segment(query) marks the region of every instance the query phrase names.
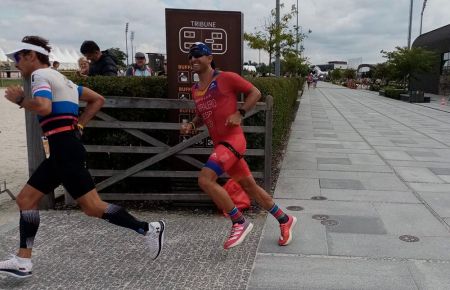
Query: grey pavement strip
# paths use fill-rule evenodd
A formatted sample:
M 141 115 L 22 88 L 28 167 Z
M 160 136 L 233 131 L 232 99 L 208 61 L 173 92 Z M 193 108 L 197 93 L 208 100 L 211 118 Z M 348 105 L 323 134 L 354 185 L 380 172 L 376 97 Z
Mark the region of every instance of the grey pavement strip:
M 102 220 L 89 218 L 77 211 L 55 211 L 41 212 L 41 225 L 35 243 L 33 277 L 24 281 L 18 281 L 10 277 L 0 276 L 0 289 L 183 289 L 242 289 L 246 287 L 255 256 L 257 246 L 266 214 L 251 214 L 249 218 L 255 225 L 253 230 L 241 245 L 229 250 L 223 250 L 223 243 L 231 228 L 230 221 L 217 212 L 192 211 L 168 212 L 164 211 L 150 212 L 134 212 L 138 217 L 148 221 L 164 218 L 167 224 L 166 244 L 161 256 L 153 262 L 146 253 L 143 237 L 129 230 L 114 226 Z M 14 253 L 18 242 L 18 232 L 16 228 L 0 236 L 0 257 L 5 257 L 10 253 Z
M 287 212 L 297 217 L 299 224 L 293 229 L 294 239 L 288 247 L 278 247 L 272 242 L 277 233 L 278 224 L 269 215 L 265 224 L 248 289 L 450 289 L 450 221 L 448 193 L 450 189 L 450 137 L 446 135 L 450 122 L 450 114 L 382 97 L 370 92 L 341 88 L 321 81 L 317 89 L 304 92 L 293 128 L 301 128 L 297 135 L 301 139 L 290 139 L 277 188 L 296 191 L 296 195 L 287 195 L 277 191 L 276 202 L 283 207 L 290 206 L 301 206 L 304 210 L 297 212 Z M 325 201 L 307 200 L 311 193 L 306 184 L 315 184 L 319 179 L 320 195 L 326 197 Z M 316 126 L 327 125 L 311 121 L 314 116 L 326 117 L 333 127 L 318 131 Z M 329 215 L 329 224 L 336 220 L 336 225 L 324 225 L 311 217 L 318 214 Z M 406 243 L 398 238 L 403 235 L 411 235 L 419 238 L 418 242 Z M 355 149 L 359 152 L 343 151 Z

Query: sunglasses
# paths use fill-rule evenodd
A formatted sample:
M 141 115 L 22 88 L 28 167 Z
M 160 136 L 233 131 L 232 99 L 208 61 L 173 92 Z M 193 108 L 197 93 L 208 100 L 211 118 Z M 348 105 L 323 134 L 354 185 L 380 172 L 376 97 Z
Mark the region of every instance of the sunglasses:
M 21 57 L 21 51 L 14 53 L 13 57 L 14 57 L 15 62 L 17 65 L 20 61 Z
M 191 52 L 190 52 L 188 56 L 189 58 L 190 59 L 195 58 L 199 58 L 203 56 L 204 56 L 203 52 L 197 51 L 193 51 Z
M 145 59 L 145 57 L 135 57 L 135 59 Z

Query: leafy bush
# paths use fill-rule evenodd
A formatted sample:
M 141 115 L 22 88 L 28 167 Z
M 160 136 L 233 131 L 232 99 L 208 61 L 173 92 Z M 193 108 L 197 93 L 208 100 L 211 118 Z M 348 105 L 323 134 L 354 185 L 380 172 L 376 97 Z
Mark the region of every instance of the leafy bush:
M 303 86 L 304 78 L 248 78 L 261 91 L 263 96 L 272 95 L 274 100 L 273 117 L 273 151 L 278 150 L 285 134 L 287 134 L 290 127 L 291 119 L 298 95 L 298 90 Z M 138 78 L 122 77 L 108 77 L 102 76 L 83 78 L 72 75 L 67 75 L 76 83 L 88 87 L 105 96 L 119 96 L 153 98 L 168 98 L 168 87 L 167 78 L 163 77 Z M 121 182 L 107 188 L 102 192 L 173 192 L 179 185 L 179 179 L 169 178 L 157 178 L 157 182 L 151 178 L 127 178 Z M 101 145 L 130 146 L 150 146 L 144 141 L 131 135 L 120 129 L 95 129 L 87 127 L 83 138 L 84 144 Z M 150 154 L 102 153 L 88 153 L 88 167 L 94 169 L 106 169 L 123 170 L 150 157 Z M 114 118 L 124 121 L 163 122 L 174 118 L 169 110 L 157 109 L 115 109 L 105 108 L 101 110 Z M 152 130 L 140 130 L 151 136 L 168 144 L 174 140 L 178 141 L 178 137 L 174 138 L 174 131 Z M 171 157 L 152 166 L 147 170 L 174 170 L 175 165 L 179 171 L 180 162 L 177 158 Z M 248 148 L 264 148 L 264 136 L 260 134 L 247 134 Z M 265 125 L 265 112 L 261 112 L 246 120 L 244 125 Z M 251 157 L 246 159 L 253 170 L 262 170 L 264 163 L 263 158 Z M 100 182 L 105 177 L 96 177 L 94 182 Z M 190 183 L 183 180 L 182 185 L 188 187 Z M 190 179 L 191 183 L 196 183 L 196 179 Z M 198 159 L 206 159 L 206 155 Z M 180 170 L 189 170 L 187 167 Z
M 400 99 L 400 94 L 402 94 L 406 92 L 404 89 L 400 89 L 389 87 L 385 87 L 385 96 L 390 98 L 397 99 L 397 100 Z

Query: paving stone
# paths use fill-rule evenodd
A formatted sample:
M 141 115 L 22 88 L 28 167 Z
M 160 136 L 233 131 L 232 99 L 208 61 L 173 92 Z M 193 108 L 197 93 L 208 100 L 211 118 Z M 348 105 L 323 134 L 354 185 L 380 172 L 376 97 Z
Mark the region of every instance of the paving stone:
M 435 153 L 433 152 L 428 152 L 412 151 L 407 151 L 405 152 L 414 157 L 437 157 L 440 156 Z
M 341 144 L 329 144 L 317 143 L 316 146 L 316 148 L 331 148 L 340 149 L 344 149 L 343 145 Z
M 409 185 L 412 189 L 418 192 L 450 192 L 450 184 L 442 184 L 422 183 L 418 183 L 410 182 Z
M 432 192 L 419 192 L 420 196 L 425 200 L 427 204 L 431 206 L 437 213 L 441 217 L 450 217 L 450 194 L 447 192 L 436 193 Z
M 293 178 L 289 177 L 282 177 L 284 178 L 279 178 L 275 192 L 274 197 L 281 198 L 287 198 L 308 199 L 312 197 L 312 196 L 320 195 L 319 179 L 298 178 L 296 177 Z
M 369 164 L 373 166 L 382 165 L 386 165 L 386 164 L 378 155 L 374 154 L 370 154 L 364 153 L 366 154 L 350 154 L 348 155 L 353 165 L 354 164 Z
M 391 139 L 391 143 L 392 142 L 396 144 L 417 144 L 417 142 L 413 140 L 406 140 L 408 139 L 401 140 L 395 139 Z
M 429 168 L 434 174 L 439 175 L 450 175 L 450 168 Z
M 320 164 L 337 164 L 346 165 L 350 165 L 352 164 L 349 158 L 319 158 L 321 157 L 317 158 L 317 163 Z
M 333 220 L 338 222 L 338 225 L 329 226 L 325 226 L 328 232 L 344 233 L 367 234 L 376 234 L 381 235 L 387 233 L 384 227 L 383 223 L 380 218 L 374 217 L 356 216 L 334 215 L 329 216 L 329 220 Z
M 380 155 L 384 158 L 390 160 L 414 160 L 412 157 L 405 152 L 401 151 L 390 151 L 382 150 L 384 151 L 379 151 Z
M 314 133 L 314 137 L 318 137 L 331 138 L 336 138 L 339 137 L 335 134 L 328 134 L 318 133 Z
M 417 236 L 446 237 L 450 238 L 450 233 L 446 227 L 439 221 L 423 206 L 419 204 L 394 204 L 376 203 L 374 206 L 379 214 L 389 234 L 402 235 L 407 234 Z
M 414 266 L 409 268 L 419 289 L 450 289 L 450 263 L 441 263 L 437 264 L 424 261 L 414 261 Z
M 446 183 L 450 183 L 450 175 L 438 175 L 438 177 L 444 181 Z
M 329 232 L 327 236 L 329 240 L 328 242 L 330 255 L 337 256 L 370 257 L 370 258 L 389 259 L 397 258 L 408 259 L 432 259 L 444 261 L 450 261 L 450 238 L 446 237 L 428 237 L 418 235 L 420 242 L 405 242 L 400 240 L 398 236 L 406 234 L 413 235 L 415 234 L 406 231 L 399 235 L 371 235 L 340 233 L 333 233 Z
M 35 242 L 33 278 L 23 281 L 0 277 L 0 289 L 165 289 L 169 288 L 186 289 L 226 289 L 229 285 L 236 289 L 245 289 L 249 277 L 266 214 L 253 214 L 249 216 L 255 226 L 250 235 L 242 245 L 229 251 L 223 250 L 223 243 L 229 232 L 231 225 L 229 221 L 213 210 L 208 213 L 186 211 L 172 212 L 163 211 L 134 213 L 140 218 L 147 220 L 165 219 L 167 226 L 166 244 L 161 256 L 154 262 L 146 254 L 143 237 L 129 230 L 114 226 L 102 220 L 86 217 L 77 211 L 41 211 L 41 225 Z M 18 228 L 0 236 L 0 258 L 14 252 L 18 242 Z
M 251 290 L 256 289 L 406 289 L 416 289 L 416 285 L 406 264 L 392 261 L 372 261 L 349 259 L 340 259 L 324 257 L 311 258 L 307 257 L 262 255 L 257 255 L 255 267 L 249 285 L 247 289 Z
M 395 170 L 405 181 L 412 182 L 437 183 L 444 183 L 442 179 L 439 178 L 434 174 L 427 168 L 415 167 L 395 167 Z
M 347 172 L 366 172 L 381 173 L 385 173 L 392 172 L 392 171 L 391 167 L 387 166 L 381 166 L 377 165 L 375 166 L 367 164 L 355 164 L 349 165 L 329 164 L 318 164 L 316 169 L 323 171 L 334 171 L 338 172 L 342 171 Z
M 344 179 L 331 179 L 321 178 L 320 181 L 320 188 L 337 189 L 351 189 L 360 190 L 365 189 L 363 185 L 360 180 Z
M 346 201 L 362 201 L 383 202 L 414 203 L 416 204 L 420 202 L 415 196 L 412 192 L 408 191 L 378 190 L 357 190 L 335 189 L 321 189 L 321 195 L 326 196 L 329 200 Z

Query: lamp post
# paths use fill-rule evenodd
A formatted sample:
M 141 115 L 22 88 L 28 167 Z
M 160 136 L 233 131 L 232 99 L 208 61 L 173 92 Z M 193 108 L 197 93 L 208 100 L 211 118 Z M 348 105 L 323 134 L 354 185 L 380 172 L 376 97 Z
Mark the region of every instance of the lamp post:
M 130 39 L 131 47 L 132 57 L 134 56 L 133 47 L 134 36 L 135 32 L 133 31 L 131 31 L 130 35 Z
M 298 4 L 298 0 L 297 0 L 296 13 L 297 18 L 296 21 L 296 48 L 297 58 L 299 54 L 299 30 L 298 17 L 299 13 Z
M 275 64 L 275 74 L 276 76 L 280 76 L 280 45 L 278 41 L 276 44 L 275 50 L 276 55 Z M 280 27 L 280 0 L 276 0 L 276 22 L 277 32 Z
M 127 37 L 129 24 L 127 21 L 125 31 L 126 48 L 126 58 L 127 68 L 129 65 L 128 56 L 128 52 Z
M 426 5 L 427 1 L 428 0 L 424 0 L 423 3 L 423 5 L 421 13 L 420 28 L 420 33 L 419 35 L 423 34 L 422 33 L 422 29 L 423 15 Z
M 410 8 L 409 25 L 408 42 L 408 49 L 410 49 L 411 41 L 411 33 L 412 21 L 413 5 L 413 0 L 410 0 Z

